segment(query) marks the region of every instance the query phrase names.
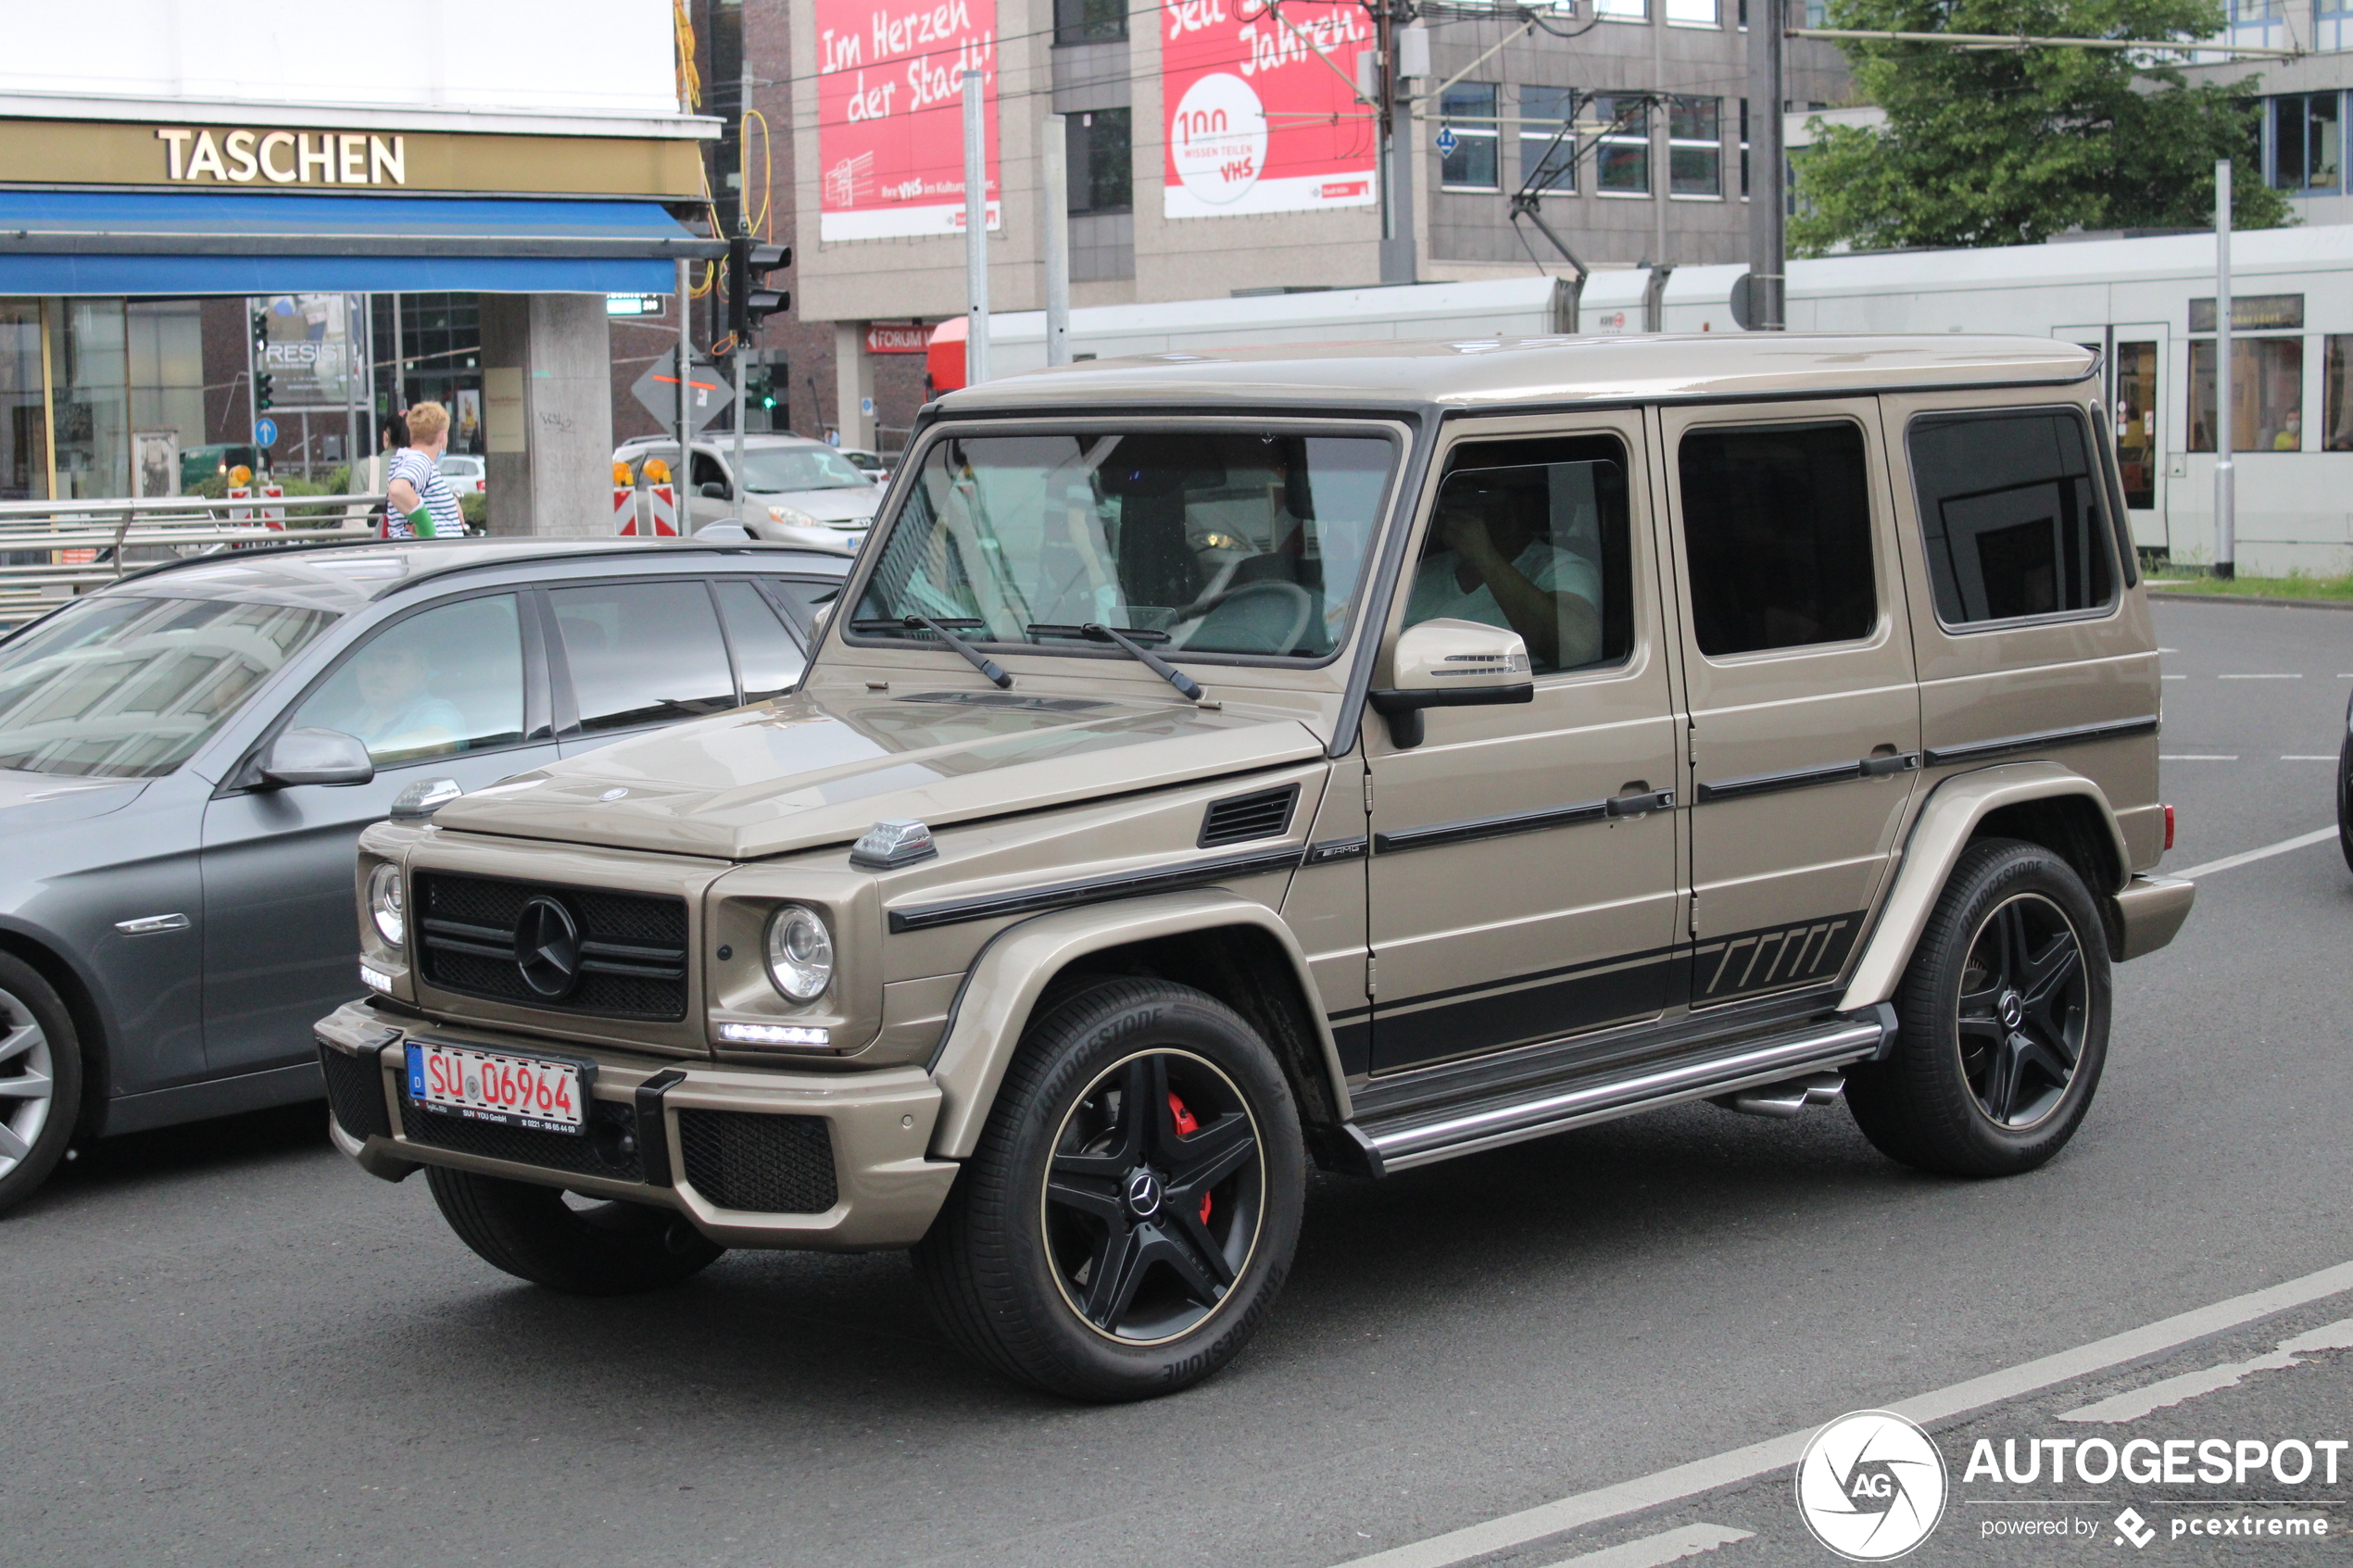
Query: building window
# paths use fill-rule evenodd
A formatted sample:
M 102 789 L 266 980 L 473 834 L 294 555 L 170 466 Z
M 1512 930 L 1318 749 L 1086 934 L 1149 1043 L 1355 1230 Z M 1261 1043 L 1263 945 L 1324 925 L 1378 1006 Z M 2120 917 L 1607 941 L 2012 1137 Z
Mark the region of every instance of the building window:
M 1743 97 L 1740 101 L 1739 193 L 1742 199 L 1746 201 L 1750 194 L 1750 160 L 1751 147 L 1750 100 Z
M 2283 0 L 2228 0 L 2229 19 L 2233 26 L 2264 25 L 2280 19 L 2283 14 Z
M 1719 26 L 1718 0 L 1665 0 L 1665 19 L 1670 26 L 1714 28 Z
M 1529 191 L 1568 194 L 1576 190 L 1575 137 L 1573 128 L 1566 136 L 1559 133 L 1574 119 L 1576 96 L 1573 89 L 1523 85 L 1519 90 L 1519 175 L 1523 187 Z
M 1131 108 L 1121 107 L 1075 113 L 1065 117 L 1067 155 L 1069 211 L 1074 214 L 1126 212 L 1132 209 Z
M 2271 184 L 2288 191 L 2335 193 L 2340 187 L 2343 146 L 2340 94 L 2332 92 L 2278 96 L 2272 99 L 2272 148 Z
M 1677 95 L 1668 100 L 1669 192 L 1671 195 L 1720 198 L 1722 192 L 1722 139 L 1719 98 Z
M 1593 15 L 1598 19 L 1624 22 L 1642 22 L 1648 19 L 1648 0 L 1595 0 Z
M 2233 452 L 2300 451 L 2303 341 L 2296 337 L 2233 338 Z M 2215 346 L 2212 338 L 2190 343 L 2191 451 L 2215 451 Z
M 2329 335 L 2325 340 L 2324 369 L 2324 400 L 2325 411 L 2324 449 L 2331 451 L 2353 451 L 2353 335 Z
M 1604 95 L 1593 99 L 1595 118 L 1609 130 L 1598 139 L 1594 154 L 1597 190 L 1604 195 L 1647 196 L 1651 190 L 1649 109 L 1643 99 Z
M 1498 92 L 1497 84 L 1461 82 L 1446 89 L 1441 97 L 1442 130 L 1453 139 L 1453 150 L 1442 154 L 1441 183 L 1445 188 L 1462 190 L 1495 190 L 1499 183 L 1497 112 Z
M 1054 43 L 1058 45 L 1114 42 L 1128 38 L 1126 0 L 1054 0 Z

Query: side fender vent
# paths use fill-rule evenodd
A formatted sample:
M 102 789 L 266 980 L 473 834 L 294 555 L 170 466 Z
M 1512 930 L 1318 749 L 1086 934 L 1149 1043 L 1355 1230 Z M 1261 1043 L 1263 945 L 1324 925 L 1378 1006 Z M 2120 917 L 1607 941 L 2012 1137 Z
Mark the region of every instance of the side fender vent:
M 1197 846 L 1204 848 L 1282 835 L 1287 831 L 1301 789 L 1297 783 L 1278 788 L 1214 801 L 1207 808 Z

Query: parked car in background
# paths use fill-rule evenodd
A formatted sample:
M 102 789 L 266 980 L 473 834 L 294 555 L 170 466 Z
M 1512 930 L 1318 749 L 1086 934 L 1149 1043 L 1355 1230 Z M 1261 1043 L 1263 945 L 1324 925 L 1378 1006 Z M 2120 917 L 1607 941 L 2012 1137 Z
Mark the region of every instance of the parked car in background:
M 873 477 L 876 483 L 884 483 L 896 467 L 896 455 L 887 456 L 869 449 L 838 447 L 839 454 L 851 463 Z
M 0 642 L 0 1210 L 36 1189 L 70 1142 L 320 1097 L 312 1021 L 360 991 L 351 911 L 356 836 L 409 792 L 469 790 L 633 734 L 775 696 L 799 682 L 814 606 L 837 591 L 848 556 L 754 545 L 522 539 L 283 547 L 170 564 L 82 597 Z
M 830 445 L 791 434 L 746 434 L 744 447 L 746 490 L 739 494 L 733 470 L 734 437 L 698 438 L 692 445 L 692 462 L 685 495 L 691 531 L 722 521 L 739 522 L 753 537 L 793 540 L 795 530 L 814 529 L 863 535 L 885 493 L 875 478 Z M 638 475 L 647 460 L 660 457 L 674 474 L 678 451 L 674 440 L 646 436 L 623 443 L 612 455 Z
M 252 445 L 232 444 L 216 444 L 185 448 L 181 452 L 181 490 L 186 494 L 194 494 L 199 485 L 209 479 L 227 476 L 233 469 L 241 466 L 256 471 L 260 468 L 259 451 Z
M 454 491 L 461 495 L 468 493 L 486 494 L 486 457 L 462 454 L 446 454 L 437 460 L 438 470 L 447 481 Z

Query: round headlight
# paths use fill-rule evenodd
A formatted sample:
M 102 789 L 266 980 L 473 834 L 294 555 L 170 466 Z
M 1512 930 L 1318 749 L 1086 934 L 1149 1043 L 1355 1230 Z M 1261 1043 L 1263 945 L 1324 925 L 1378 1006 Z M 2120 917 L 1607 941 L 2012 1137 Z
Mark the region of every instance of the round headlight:
M 823 995 L 830 983 L 834 967 L 834 947 L 824 923 L 814 910 L 800 905 L 784 905 L 777 909 L 768 922 L 766 940 L 767 964 L 772 982 L 786 998 L 796 1003 L 812 1002 Z
M 389 863 L 377 865 L 371 873 L 368 884 L 368 905 L 371 920 L 377 932 L 388 946 L 397 948 L 405 946 L 405 906 L 399 872 L 396 866 Z

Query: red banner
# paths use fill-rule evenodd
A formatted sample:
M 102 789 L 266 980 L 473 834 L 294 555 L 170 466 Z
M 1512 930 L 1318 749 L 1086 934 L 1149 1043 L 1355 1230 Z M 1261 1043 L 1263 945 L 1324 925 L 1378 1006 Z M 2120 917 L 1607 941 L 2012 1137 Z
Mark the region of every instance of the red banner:
M 868 326 L 865 336 L 866 350 L 872 354 L 919 354 L 926 351 L 933 329 L 923 324 L 891 323 L 875 323 Z
M 1373 111 L 1354 97 L 1358 56 L 1374 48 L 1374 31 L 1364 7 L 1353 0 L 1285 0 L 1278 10 L 1263 0 L 1173 0 L 1164 7 L 1163 90 L 1165 121 L 1164 215 L 1171 219 L 1307 210 L 1375 204 L 1378 146 Z
M 965 197 L 961 77 L 968 68 L 982 72 L 988 228 L 1000 229 L 994 0 L 814 0 L 819 85 L 820 235 L 826 242 L 963 232 Z

